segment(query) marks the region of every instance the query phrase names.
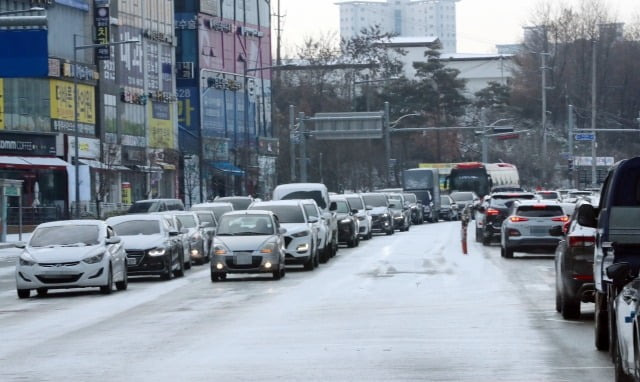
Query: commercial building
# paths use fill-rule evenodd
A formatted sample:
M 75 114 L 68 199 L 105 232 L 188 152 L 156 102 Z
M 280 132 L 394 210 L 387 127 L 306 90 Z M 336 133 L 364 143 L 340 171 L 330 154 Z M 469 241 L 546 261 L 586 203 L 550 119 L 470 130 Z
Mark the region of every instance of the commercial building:
M 278 141 L 274 138 L 271 117 L 271 54 L 270 2 L 266 0 L 246 1 L 239 0 L 225 1 L 214 0 L 206 1 L 185 0 L 176 3 L 177 69 L 180 144 L 184 165 L 182 188 L 187 205 L 219 196 L 239 194 L 259 195 L 275 187 L 276 157 L 278 153 Z
M 364 1 L 345 1 L 336 3 L 340 8 L 340 36 L 344 39 L 348 39 L 359 34 L 362 29 L 367 29 L 376 25 L 380 27 L 381 31 L 404 37 L 435 36 L 440 40 L 443 52 L 455 52 L 457 39 L 456 32 L 456 3 L 460 0 L 387 0 L 386 2 Z

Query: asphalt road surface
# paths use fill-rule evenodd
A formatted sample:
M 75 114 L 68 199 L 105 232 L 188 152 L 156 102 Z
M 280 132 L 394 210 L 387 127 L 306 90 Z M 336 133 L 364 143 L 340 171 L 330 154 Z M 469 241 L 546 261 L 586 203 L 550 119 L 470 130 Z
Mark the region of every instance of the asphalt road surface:
M 227 282 L 210 283 L 208 266 L 195 267 L 183 278 L 166 282 L 150 278 L 130 280 L 129 290 L 102 296 L 97 289 L 53 291 L 46 297 L 17 300 L 13 271 L 16 249 L 0 250 L 0 381 L 224 381 L 247 380 L 274 381 L 555 381 L 613 381 L 613 369 L 606 355 L 593 347 L 593 304 L 584 304 L 581 320 L 565 322 L 554 309 L 554 274 L 552 254 L 517 254 L 514 260 L 501 259 L 498 246 L 486 247 L 474 242 L 471 228 L 469 256 L 460 254 L 460 222 L 444 222 L 412 227 L 409 232 L 375 237 L 352 249 L 342 248 L 333 260 L 310 273 L 290 267 L 285 278 L 277 282 L 261 276 L 231 276 Z

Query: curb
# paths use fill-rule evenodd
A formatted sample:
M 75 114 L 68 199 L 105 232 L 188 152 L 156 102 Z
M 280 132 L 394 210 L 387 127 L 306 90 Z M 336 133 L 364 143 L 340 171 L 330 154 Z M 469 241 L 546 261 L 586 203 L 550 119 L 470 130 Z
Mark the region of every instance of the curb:
M 15 243 L 0 243 L 0 249 L 16 248 L 15 247 Z

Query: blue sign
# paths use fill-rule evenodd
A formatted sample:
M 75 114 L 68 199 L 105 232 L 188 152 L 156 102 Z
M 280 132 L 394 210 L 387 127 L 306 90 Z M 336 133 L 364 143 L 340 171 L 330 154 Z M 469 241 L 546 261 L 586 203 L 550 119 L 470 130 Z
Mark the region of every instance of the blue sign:
M 0 67 L 0 78 L 48 77 L 48 59 L 47 30 L 41 29 L 17 29 L 13 30 L 0 30 Z
M 576 134 L 575 136 L 575 140 L 578 141 L 594 141 L 595 139 L 595 134 L 589 133 L 585 133 L 583 134 Z

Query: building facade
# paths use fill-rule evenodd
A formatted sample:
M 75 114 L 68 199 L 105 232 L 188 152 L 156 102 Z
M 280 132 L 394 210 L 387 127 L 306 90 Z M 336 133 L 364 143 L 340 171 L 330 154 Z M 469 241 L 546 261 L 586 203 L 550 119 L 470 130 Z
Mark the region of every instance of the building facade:
M 361 30 L 377 25 L 385 32 L 404 37 L 431 36 L 437 37 L 442 44 L 442 52 L 455 52 L 457 39 L 456 34 L 456 3 L 460 0 L 388 0 L 384 2 L 362 1 L 346 1 L 337 3 L 340 8 L 340 36 L 344 39 L 348 39 L 359 34 Z
M 270 2 L 266 0 L 214 0 L 206 1 L 187 0 L 176 3 L 177 68 L 180 147 L 184 163 L 181 188 L 187 205 L 219 196 L 245 194 L 260 195 L 274 187 L 278 140 L 274 139 L 271 118 L 271 51 Z

